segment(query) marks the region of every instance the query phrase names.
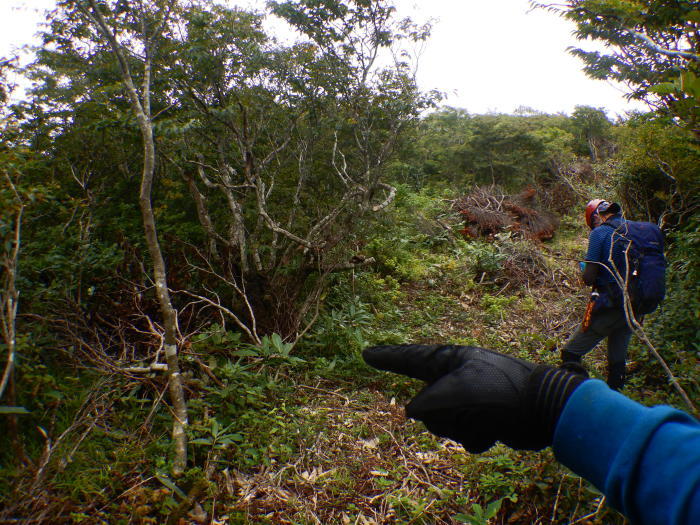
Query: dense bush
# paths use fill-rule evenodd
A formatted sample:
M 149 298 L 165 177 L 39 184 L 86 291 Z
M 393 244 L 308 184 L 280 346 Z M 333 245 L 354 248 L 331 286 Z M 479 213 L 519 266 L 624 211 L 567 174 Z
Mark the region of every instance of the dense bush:
M 669 235 L 668 239 L 670 247 L 667 254 L 669 263 L 667 279 L 667 296 L 653 325 L 653 332 L 656 338 L 675 350 L 669 350 L 669 354 L 678 351 L 687 355 L 688 364 L 696 363 L 700 357 L 700 296 L 698 292 L 698 282 L 700 282 L 700 217 L 694 216 L 686 227 Z

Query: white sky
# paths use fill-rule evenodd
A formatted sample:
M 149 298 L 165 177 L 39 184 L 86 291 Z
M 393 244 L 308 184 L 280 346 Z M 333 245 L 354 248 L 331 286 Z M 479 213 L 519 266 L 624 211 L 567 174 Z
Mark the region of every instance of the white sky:
M 520 106 L 526 106 L 549 113 L 563 112 L 570 113 L 576 104 L 607 108 L 610 117 L 635 109 L 647 109 L 643 104 L 627 102 L 623 97 L 624 87 L 587 78 L 581 70 L 581 62 L 566 52 L 567 46 L 582 45 L 571 35 L 573 25 L 551 13 L 541 10 L 529 11 L 528 0 L 397 0 L 400 16 L 411 16 L 417 21 L 435 19 L 432 35 L 421 56 L 418 68 L 418 82 L 422 89 L 437 89 L 448 94 L 443 104 L 467 109 L 471 113 L 499 112 L 510 113 Z M 38 42 L 35 35 L 43 19 L 44 10 L 54 7 L 56 0 L 0 0 L 0 57 L 11 55 L 21 45 Z M 238 5 L 261 7 L 265 2 L 257 0 L 239 0 Z M 591 48 L 592 44 L 586 44 L 581 47 Z

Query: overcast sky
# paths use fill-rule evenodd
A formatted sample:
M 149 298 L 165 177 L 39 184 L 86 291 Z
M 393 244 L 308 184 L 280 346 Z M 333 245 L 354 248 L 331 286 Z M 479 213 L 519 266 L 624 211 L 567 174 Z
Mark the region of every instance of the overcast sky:
M 568 46 L 579 45 L 590 48 L 592 44 L 578 43 L 571 34 L 574 26 L 555 15 L 541 10 L 530 11 L 528 0 L 495 0 L 489 1 L 467 0 L 398 0 L 399 14 L 420 21 L 435 19 L 432 35 L 421 56 L 418 68 L 418 82 L 423 89 L 437 89 L 448 94 L 444 104 L 467 109 L 471 113 L 499 112 L 510 113 L 520 106 L 526 106 L 549 113 L 563 112 L 570 113 L 577 104 L 606 108 L 610 117 L 635 109 L 646 109 L 642 104 L 626 102 L 623 96 L 623 87 L 589 79 L 581 71 L 582 63 L 566 51 Z M 55 6 L 55 0 L 0 0 L 0 56 L 8 56 L 23 44 L 36 42 L 35 34 L 44 18 L 44 11 Z M 241 0 L 235 3 L 244 6 L 262 6 L 264 2 L 256 0 Z

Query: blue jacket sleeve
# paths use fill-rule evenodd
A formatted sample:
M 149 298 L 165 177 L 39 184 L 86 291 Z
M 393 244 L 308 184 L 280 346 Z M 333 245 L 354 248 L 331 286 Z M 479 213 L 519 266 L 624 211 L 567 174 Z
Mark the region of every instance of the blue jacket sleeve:
M 553 448 L 557 459 L 573 471 L 591 482 L 607 496 L 609 503 L 635 523 L 646 525 L 683 525 L 700 524 L 700 422 L 683 412 L 667 406 L 645 407 L 610 389 L 600 380 L 589 380 L 581 384 L 568 400 L 555 429 Z
M 606 262 L 608 253 L 603 254 L 603 250 L 606 236 L 605 234 L 610 230 L 606 227 L 598 227 L 592 231 L 589 235 L 587 252 L 585 258 L 589 261 Z

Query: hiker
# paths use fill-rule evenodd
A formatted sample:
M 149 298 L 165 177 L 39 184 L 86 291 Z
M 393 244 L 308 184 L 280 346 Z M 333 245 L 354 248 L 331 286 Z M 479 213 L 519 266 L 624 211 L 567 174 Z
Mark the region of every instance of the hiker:
M 450 345 L 389 345 L 364 349 L 363 356 L 366 362 L 376 368 L 413 377 L 429 384 L 406 405 L 406 416 L 423 422 L 431 433 L 460 442 L 468 452 L 476 453 L 484 451 L 499 441 L 515 449 L 539 450 L 551 445 L 558 461 L 589 481 L 605 494 L 608 503 L 636 524 L 692 525 L 700 523 L 700 422 L 688 414 L 668 406 L 645 407 L 614 391 L 601 381 L 587 378 L 582 367 L 575 363 L 567 363 L 560 368 L 537 364 L 477 347 Z
M 662 300 L 665 292 L 664 284 L 666 263 L 663 253 L 663 235 L 655 223 L 628 221 L 622 217 L 620 205 L 595 198 L 586 205 L 585 220 L 591 230 L 585 262 L 582 266 L 584 284 L 594 287 L 582 322 L 561 351 L 562 362 L 578 362 L 601 341 L 607 337 L 607 382 L 611 389 L 620 390 L 625 382 L 627 349 L 632 333 L 623 305 L 623 293 L 617 279 L 626 280 L 637 321 L 641 322 L 644 315 L 654 310 Z

